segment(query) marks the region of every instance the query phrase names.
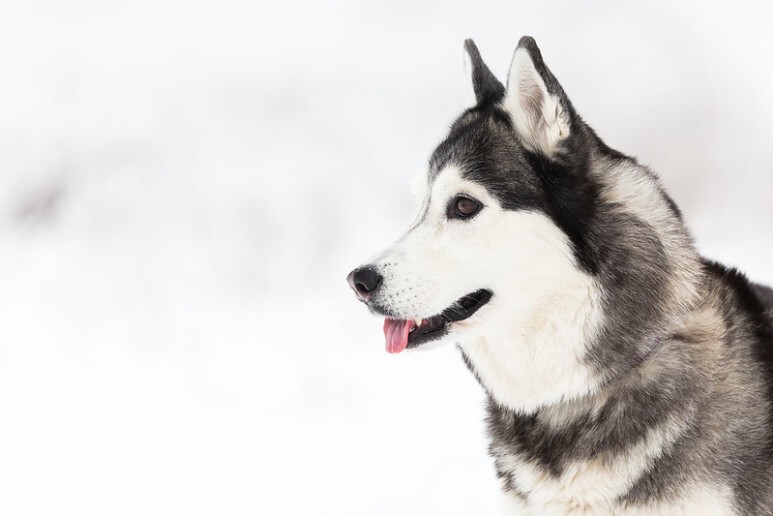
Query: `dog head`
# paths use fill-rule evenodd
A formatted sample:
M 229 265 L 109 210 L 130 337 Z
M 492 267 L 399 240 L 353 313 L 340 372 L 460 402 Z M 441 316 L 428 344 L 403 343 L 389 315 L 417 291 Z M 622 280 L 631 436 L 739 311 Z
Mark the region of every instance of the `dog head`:
M 539 307 L 575 288 L 585 288 L 597 264 L 585 241 L 581 214 L 593 208 L 585 177 L 589 156 L 587 141 L 594 137 L 575 112 L 561 86 L 544 63 L 534 40 L 525 36 L 520 41 L 513 58 L 506 87 L 489 71 L 472 40 L 465 43 L 471 66 L 476 103 L 454 122 L 446 139 L 433 151 L 427 171 L 413 185 L 419 213 L 403 237 L 369 263 L 352 271 L 347 280 L 359 299 L 373 312 L 385 317 L 384 327 L 387 351 L 394 353 L 430 342 L 461 342 L 478 337 L 499 326 L 529 319 Z

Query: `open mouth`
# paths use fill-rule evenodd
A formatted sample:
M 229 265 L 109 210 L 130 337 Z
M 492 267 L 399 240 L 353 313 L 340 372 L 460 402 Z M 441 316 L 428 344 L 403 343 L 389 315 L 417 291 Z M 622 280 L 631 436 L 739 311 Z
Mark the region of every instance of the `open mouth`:
M 450 324 L 467 319 L 490 300 L 492 296 L 492 291 L 482 289 L 461 298 L 439 314 L 426 318 L 420 318 L 409 320 L 387 318 L 384 322 L 384 332 L 386 340 L 386 350 L 390 353 L 398 353 L 409 347 L 415 347 L 430 341 L 438 339 L 447 333 Z

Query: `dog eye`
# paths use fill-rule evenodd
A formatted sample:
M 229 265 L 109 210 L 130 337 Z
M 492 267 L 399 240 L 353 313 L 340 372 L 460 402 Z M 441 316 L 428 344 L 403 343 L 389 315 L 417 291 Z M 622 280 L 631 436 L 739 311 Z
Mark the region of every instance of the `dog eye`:
M 462 196 L 455 197 L 449 205 L 447 215 L 449 219 L 469 219 L 478 213 L 482 207 L 481 203 L 471 198 Z

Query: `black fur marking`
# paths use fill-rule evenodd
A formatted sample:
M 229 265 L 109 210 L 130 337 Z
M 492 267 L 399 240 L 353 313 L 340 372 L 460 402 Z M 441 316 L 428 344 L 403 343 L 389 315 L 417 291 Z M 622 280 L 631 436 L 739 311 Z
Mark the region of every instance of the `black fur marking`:
M 505 95 L 505 88 L 501 82 L 496 78 L 483 61 L 477 48 L 472 39 L 467 39 L 464 44 L 465 49 L 469 55 L 472 67 L 472 76 L 473 86 L 477 101 L 479 106 L 489 106 L 501 101 Z
M 547 213 L 569 238 L 578 261 L 582 268 L 593 274 L 598 273 L 598 258 L 587 240 L 589 233 L 589 225 L 593 220 L 599 188 L 588 176 L 586 163 L 577 163 L 579 156 L 575 153 L 572 162 L 564 162 L 549 159 L 543 155 L 527 151 L 527 158 L 543 186 L 547 203 Z
M 760 507 L 757 494 L 764 491 L 771 481 L 769 464 L 773 464 L 773 321 L 766 311 L 773 303 L 773 289 L 759 285 L 752 285 L 744 274 L 735 269 L 726 267 L 714 261 L 704 260 L 704 267 L 707 273 L 719 277 L 730 288 L 734 298 L 724 306 L 733 307 L 740 306 L 742 310 L 742 317 L 728 313 L 726 319 L 731 334 L 744 333 L 744 328 L 750 328 L 752 335 L 752 350 L 756 359 L 762 367 L 767 385 L 768 411 L 768 444 L 746 459 L 746 468 L 736 475 L 737 480 L 734 486 L 734 494 L 739 504 L 750 514 L 762 514 L 763 509 L 770 511 L 770 507 Z
M 751 287 L 756 295 L 760 301 L 766 308 L 769 313 L 773 309 L 773 290 L 769 287 L 763 285 L 757 284 L 752 284 Z
M 599 373 L 609 379 L 627 374 L 638 362 L 643 350 L 662 330 L 663 321 L 669 314 L 665 312 L 666 307 L 661 301 L 666 294 L 667 281 L 672 271 L 663 245 L 651 227 L 640 219 L 609 206 L 603 206 L 597 212 L 598 216 L 592 238 L 600 260 L 599 278 L 603 288 L 602 300 L 605 322 L 595 345 L 590 349 L 589 358 L 597 367 Z

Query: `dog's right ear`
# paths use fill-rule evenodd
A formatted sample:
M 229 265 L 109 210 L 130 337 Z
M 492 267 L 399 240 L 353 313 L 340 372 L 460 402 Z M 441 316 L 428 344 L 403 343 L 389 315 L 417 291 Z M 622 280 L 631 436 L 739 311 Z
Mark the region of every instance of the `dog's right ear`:
M 494 75 L 483 61 L 477 47 L 472 39 L 467 39 L 464 44 L 469 60 L 472 77 L 473 88 L 478 106 L 488 106 L 499 102 L 505 97 L 505 87 Z

